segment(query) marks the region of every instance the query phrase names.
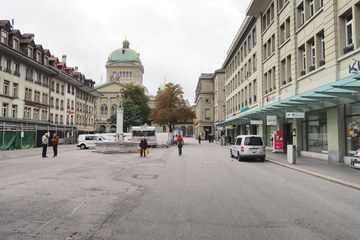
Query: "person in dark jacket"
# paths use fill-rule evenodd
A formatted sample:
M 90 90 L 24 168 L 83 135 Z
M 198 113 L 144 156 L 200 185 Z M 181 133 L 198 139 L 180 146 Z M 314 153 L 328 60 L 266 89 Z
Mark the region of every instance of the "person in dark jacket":
M 145 138 L 145 136 L 140 142 L 139 147 L 140 145 L 141 150 L 140 154 L 141 158 L 143 155 L 145 158 L 146 154 L 146 150 L 148 146 L 147 142 Z

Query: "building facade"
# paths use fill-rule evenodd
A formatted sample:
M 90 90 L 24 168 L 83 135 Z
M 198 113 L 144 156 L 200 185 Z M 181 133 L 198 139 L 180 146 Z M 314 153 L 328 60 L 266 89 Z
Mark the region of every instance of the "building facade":
M 315 0 L 253 0 L 247 10 L 247 15 L 239 29 L 230 47 L 222 67 L 225 71 L 225 118 L 216 126 L 227 129 L 226 134 L 234 137 L 239 134 L 259 134 L 263 136 L 267 146 L 272 148 L 274 133 L 282 135 L 286 151 L 286 144 L 294 144 L 302 155 L 322 158 L 332 162 L 342 162 L 349 163 L 351 157 L 360 146 L 359 126 L 360 122 L 360 100 L 359 96 L 360 86 L 360 1 L 336 0 L 331 1 Z
M 199 78 L 195 93 L 195 101 L 196 109 L 195 107 L 196 120 L 194 124 L 195 128 L 195 135 L 197 139 L 200 135 L 204 139 L 208 139 L 209 134 L 214 134 L 214 78 L 215 74 L 209 73 L 202 73 Z
M 0 20 L 0 95 L 1 115 L 0 119 L 1 131 L 1 145 L 3 149 L 35 147 L 41 145 L 41 137 L 46 131 L 57 132 L 64 142 L 74 142 L 78 133 L 82 131 L 94 131 L 94 101 L 98 93 L 93 89 L 94 81 L 88 79 L 74 68 L 66 66 L 66 56 L 63 56 L 62 61 L 51 55 L 50 51 L 35 43 L 34 34 L 23 34 L 18 30 L 12 28 L 12 24 L 7 20 Z
M 150 98 L 149 104 L 152 108 L 154 104 L 154 97 L 150 95 L 147 89 L 143 84 L 143 80 L 144 68 L 141 61 L 139 53 L 130 48 L 130 44 L 128 40 L 124 40 L 122 48 L 117 49 L 110 53 L 106 65 L 106 82 L 94 88 L 103 95 L 96 99 L 96 121 L 95 123 L 97 132 L 116 132 L 116 124 L 109 123 L 108 119 L 114 114 L 116 114 L 116 110 L 119 106 L 120 102 L 119 96 L 120 90 L 124 88 L 127 84 L 132 83 L 143 87 L 145 94 Z

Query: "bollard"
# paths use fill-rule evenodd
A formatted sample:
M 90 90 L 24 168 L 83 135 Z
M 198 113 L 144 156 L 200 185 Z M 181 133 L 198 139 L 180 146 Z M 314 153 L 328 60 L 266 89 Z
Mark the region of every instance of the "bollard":
M 287 145 L 287 160 L 288 164 L 296 164 L 296 145 Z

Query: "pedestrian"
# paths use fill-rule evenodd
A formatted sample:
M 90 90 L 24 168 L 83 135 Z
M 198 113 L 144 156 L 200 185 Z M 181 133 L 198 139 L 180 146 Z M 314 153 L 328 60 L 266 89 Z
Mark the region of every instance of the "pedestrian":
M 139 145 L 141 149 L 140 152 L 140 157 L 144 156 L 145 158 L 146 154 L 146 151 L 148 146 L 147 141 L 144 136 L 142 140 L 141 140 Z
M 182 139 L 181 135 L 178 136 L 176 141 L 177 141 L 178 150 L 179 154 L 179 156 L 182 155 L 182 150 L 184 142 L 183 137 Z
M 57 155 L 57 151 L 59 140 L 59 138 L 56 132 L 55 134 L 54 132 L 53 136 L 52 141 L 51 139 L 53 146 L 53 157 L 56 157 Z
M 199 144 L 201 144 L 201 135 L 199 133 L 198 140 Z
M 231 143 L 231 137 L 232 136 L 228 135 L 228 141 L 230 145 Z
M 42 153 L 42 157 L 45 158 L 47 157 L 47 149 L 48 141 L 49 133 L 46 132 L 42 137 L 42 148 L 43 146 Z

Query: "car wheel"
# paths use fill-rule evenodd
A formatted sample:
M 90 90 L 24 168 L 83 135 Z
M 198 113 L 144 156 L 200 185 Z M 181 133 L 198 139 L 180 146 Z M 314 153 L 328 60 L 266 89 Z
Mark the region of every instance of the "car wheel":
M 85 149 L 86 149 L 86 148 L 85 144 L 81 144 L 80 147 L 80 149 L 83 149 L 81 150 Z
M 243 160 L 242 159 L 239 152 L 237 153 L 238 161 L 239 161 Z
M 234 158 L 234 154 L 233 156 L 232 151 L 230 148 L 230 157 L 233 158 Z

